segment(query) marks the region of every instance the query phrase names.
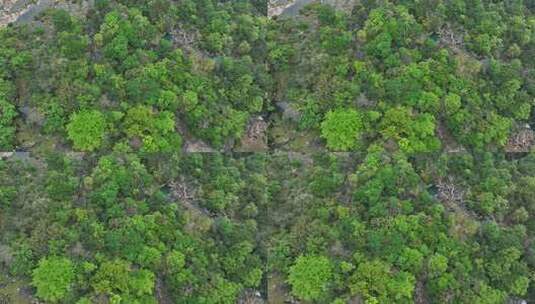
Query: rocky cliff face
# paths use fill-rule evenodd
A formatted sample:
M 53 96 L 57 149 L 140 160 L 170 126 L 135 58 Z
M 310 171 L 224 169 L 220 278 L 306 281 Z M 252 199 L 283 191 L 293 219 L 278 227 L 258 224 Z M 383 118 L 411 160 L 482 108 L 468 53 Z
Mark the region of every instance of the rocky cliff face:
M 298 14 L 299 10 L 308 4 L 317 2 L 334 6 L 335 8 L 343 10 L 351 10 L 352 8 L 358 0 L 268 0 L 268 17 L 271 18 L 275 16 L 282 15 L 294 15 Z
M 280 15 L 284 12 L 284 10 L 293 5 L 296 1 L 297 0 L 269 0 L 268 3 L 268 16 L 269 18 Z
M 13 22 L 24 22 L 30 20 L 44 10 L 48 8 L 55 8 L 64 9 L 77 16 L 85 15 L 94 2 L 94 0 L 90 0 L 78 1 L 75 3 L 69 0 L 0 0 L 0 27 L 1 27 Z
M 43 10 L 51 7 L 62 8 L 67 10 L 76 15 L 82 14 L 87 11 L 87 8 L 92 4 L 94 0 L 90 0 L 82 1 L 80 5 L 72 3 L 68 0 L 0 0 L 0 27 L 16 21 L 25 21 L 29 20 Z M 359 0 L 268 0 L 268 18 L 280 15 L 294 15 L 298 14 L 299 10 L 308 4 L 316 2 L 332 5 L 338 9 L 349 10 Z
M 22 0 L 3 0 L 0 4 L 0 26 L 6 25 L 17 20 L 18 17 L 25 11 L 26 11 L 31 4 L 31 2 Z

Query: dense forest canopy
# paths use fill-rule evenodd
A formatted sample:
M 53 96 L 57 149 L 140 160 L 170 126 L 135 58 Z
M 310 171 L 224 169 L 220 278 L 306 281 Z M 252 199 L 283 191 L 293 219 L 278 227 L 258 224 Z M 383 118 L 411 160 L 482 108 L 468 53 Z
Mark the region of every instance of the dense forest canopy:
M 237 0 L 60 0 L 39 2 L 32 15 L 0 28 L 0 303 L 132 304 L 169 303 L 324 303 L 331 304 L 354 303 L 532 303 L 535 299 L 535 70 L 535 4 L 529 0 L 494 1 L 484 0 L 360 0 L 295 1 Z M 275 4 L 289 9 L 273 10 Z

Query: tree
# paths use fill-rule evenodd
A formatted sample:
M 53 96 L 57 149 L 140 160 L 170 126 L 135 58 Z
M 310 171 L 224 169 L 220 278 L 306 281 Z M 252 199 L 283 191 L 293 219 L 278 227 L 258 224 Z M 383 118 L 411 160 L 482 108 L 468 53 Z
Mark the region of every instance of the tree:
M 0 78 L 0 150 L 8 150 L 12 149 L 12 146 L 15 135 L 15 128 L 13 125 L 13 121 L 17 115 L 16 107 L 9 101 L 13 98 L 14 87 L 11 82 L 6 81 Z M 1 70 L 1 64 L 0 67 Z
M 207 295 L 201 297 L 200 303 L 204 303 L 213 304 L 211 303 L 231 304 L 236 303 L 236 299 L 238 294 L 240 290 L 240 285 L 225 279 L 220 276 L 218 276 L 212 280 L 215 281 L 207 293 Z
M 130 266 L 127 262 L 120 260 L 114 261 L 106 261 L 100 266 L 98 271 L 93 278 L 93 282 L 92 286 L 96 292 L 104 294 L 109 293 L 124 292 L 128 292 L 129 288 L 129 282 Z
M 103 294 L 120 299 L 124 299 L 127 303 L 137 303 L 140 298 L 152 295 L 154 287 L 155 274 L 145 269 L 133 270 L 129 262 L 121 260 L 115 260 L 113 261 L 107 261 L 102 264 L 97 272 L 94 276 L 92 285 L 96 293 Z
M 299 256 L 297 259 L 295 264 L 289 270 L 288 282 L 292 285 L 292 293 L 303 300 L 315 300 L 321 298 L 327 290 L 330 281 L 332 276 L 332 265 L 328 258 L 323 256 Z
M 360 134 L 364 126 L 361 114 L 357 111 L 353 109 L 345 109 L 341 108 L 333 111 L 329 111 L 326 115 L 324 120 L 321 125 L 321 136 L 327 140 L 327 147 L 333 150 L 344 151 L 351 150 L 358 146 Z
M 54 302 L 58 302 L 66 297 L 71 288 L 75 275 L 73 263 L 68 258 L 54 257 L 42 258 L 37 267 L 32 274 L 32 285 L 37 288 L 37 296 L 47 301 Z
M 146 246 L 144 246 L 140 253 L 138 255 L 136 260 L 137 264 L 141 265 L 143 267 L 157 267 L 159 264 L 161 260 L 161 253 L 157 248 Z
M 423 256 L 421 252 L 416 249 L 408 248 L 410 247 L 405 247 L 399 256 L 397 260 L 397 264 L 401 269 L 405 271 L 409 271 L 415 273 L 419 272 L 422 266 Z
M 13 120 L 17 115 L 15 108 L 12 104 L 3 99 L 1 95 L 0 96 L 0 149 L 8 150 L 12 149 L 12 145 L 15 135 L 15 129 L 13 126 Z
M 71 116 L 69 124 L 67 126 L 68 137 L 73 141 L 74 148 L 83 151 L 92 151 L 100 147 L 106 131 L 106 121 L 104 115 L 100 112 L 96 110 L 89 110 L 76 113 Z
M 156 114 L 151 107 L 143 106 L 140 105 L 130 109 L 128 111 L 125 118 L 125 131 L 128 137 L 141 139 L 143 145 L 141 150 L 148 152 L 162 152 L 175 151 L 179 149 L 181 145 L 181 137 L 175 132 L 175 125 L 174 114 L 168 111 L 163 111 Z
M 172 250 L 168 255 L 166 258 L 166 270 L 170 273 L 175 273 L 181 271 L 184 267 L 186 258 L 183 253 L 177 250 Z
M 374 303 L 412 303 L 412 296 L 414 288 L 415 280 L 413 275 L 403 271 L 395 273 L 392 271 L 389 265 L 379 260 L 367 261 L 360 264 L 357 269 L 350 279 L 351 283 L 350 288 L 353 293 L 363 296 L 365 300 Z
M 430 276 L 435 277 L 441 274 L 447 270 L 448 264 L 448 259 L 444 256 L 440 254 L 435 254 L 429 258 L 428 265 L 428 272 Z
M 458 111 L 461 107 L 461 98 L 459 95 L 453 93 L 447 94 L 444 99 L 444 105 L 446 113 L 451 115 L 452 114 Z
M 399 148 L 403 151 L 408 153 L 436 151 L 440 146 L 440 142 L 435 136 L 435 118 L 431 115 L 427 113 L 419 114 L 413 113 L 412 108 L 402 107 L 391 108 L 386 111 L 380 124 L 381 132 L 385 139 L 393 139 L 397 141 Z

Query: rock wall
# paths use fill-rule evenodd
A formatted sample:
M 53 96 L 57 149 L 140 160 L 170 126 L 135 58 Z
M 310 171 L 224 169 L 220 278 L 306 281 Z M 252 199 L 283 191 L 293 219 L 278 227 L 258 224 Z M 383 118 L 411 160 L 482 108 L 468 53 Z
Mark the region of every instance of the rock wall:
M 345 10 L 351 10 L 352 8 L 358 0 L 268 0 L 268 17 L 271 18 L 275 16 L 282 15 L 288 15 L 290 16 L 298 14 L 300 9 L 301 9 L 308 4 L 317 2 L 334 6 L 336 9 Z
M 268 17 L 271 18 L 275 16 L 281 15 L 286 9 L 294 5 L 294 3 L 298 0 L 268 0 Z
M 18 17 L 22 14 L 29 8 L 32 3 L 28 1 L 14 0 L 2 0 L 0 3 L 0 26 L 4 26 L 12 22 L 16 21 Z
M 29 21 L 44 10 L 50 8 L 64 9 L 77 16 L 81 16 L 85 15 L 90 7 L 94 4 L 94 0 L 86 0 L 79 3 L 74 3 L 68 0 L 0 0 L 0 27 L 1 27 L 13 22 L 27 22 Z

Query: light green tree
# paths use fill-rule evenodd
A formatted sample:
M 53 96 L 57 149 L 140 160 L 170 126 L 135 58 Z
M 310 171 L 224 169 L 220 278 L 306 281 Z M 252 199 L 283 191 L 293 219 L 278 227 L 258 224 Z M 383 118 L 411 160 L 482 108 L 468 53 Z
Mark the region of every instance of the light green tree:
M 413 275 L 405 271 L 393 272 L 390 265 L 380 260 L 367 261 L 360 264 L 350 279 L 350 286 L 352 293 L 360 295 L 366 300 L 366 303 L 412 303 L 412 296 L 416 281 Z
M 73 142 L 74 148 L 83 151 L 92 151 L 99 148 L 105 135 L 106 127 L 106 121 L 104 116 L 101 112 L 94 110 L 90 110 L 73 114 L 67 127 L 68 136 Z
M 292 293 L 301 299 L 306 300 L 315 300 L 320 298 L 327 291 L 328 285 L 332 277 L 332 267 L 331 263 L 327 257 L 319 256 L 299 256 L 297 259 L 295 264 L 290 268 L 289 273 L 288 281 L 292 287 Z
M 346 109 L 342 108 L 327 112 L 324 120 L 321 125 L 321 135 L 327 142 L 327 147 L 330 149 L 340 151 L 345 151 L 353 149 L 359 145 L 359 138 L 364 127 L 362 116 L 359 112 L 353 109 Z
M 175 117 L 173 113 L 168 111 L 164 111 L 156 113 L 152 107 L 144 106 L 139 105 L 128 110 L 124 121 L 125 125 L 125 131 L 128 137 L 132 138 L 136 137 L 140 138 L 143 144 L 142 150 L 149 152 L 153 152 L 170 151 L 179 149 L 181 145 L 181 137 L 175 132 Z
M 48 257 L 40 260 L 37 268 L 32 272 L 32 285 L 36 287 L 38 297 L 46 301 L 54 303 L 58 302 L 66 297 L 71 288 L 75 275 L 73 263 L 68 258 L 54 257 Z

